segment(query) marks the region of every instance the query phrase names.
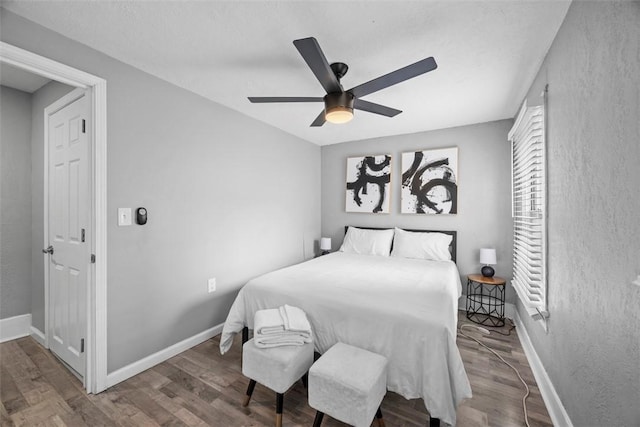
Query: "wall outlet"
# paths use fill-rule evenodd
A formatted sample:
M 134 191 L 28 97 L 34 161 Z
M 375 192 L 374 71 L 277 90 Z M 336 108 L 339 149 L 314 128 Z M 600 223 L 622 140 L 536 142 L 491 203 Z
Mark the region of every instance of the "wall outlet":
M 216 278 L 210 278 L 208 281 L 208 292 L 211 293 L 216 291 Z

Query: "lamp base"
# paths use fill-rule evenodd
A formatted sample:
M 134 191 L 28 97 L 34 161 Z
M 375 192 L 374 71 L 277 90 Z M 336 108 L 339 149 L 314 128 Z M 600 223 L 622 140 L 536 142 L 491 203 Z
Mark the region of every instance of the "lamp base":
M 323 255 L 329 254 L 330 252 L 330 250 L 322 250 L 320 255 L 322 256 Z
M 495 273 L 495 271 L 491 266 L 485 265 L 487 266 L 482 267 L 481 272 L 484 277 L 493 277 Z

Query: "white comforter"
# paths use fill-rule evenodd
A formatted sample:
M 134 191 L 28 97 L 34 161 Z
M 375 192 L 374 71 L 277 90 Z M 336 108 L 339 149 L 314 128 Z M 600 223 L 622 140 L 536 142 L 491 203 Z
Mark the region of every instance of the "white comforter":
M 337 342 L 344 342 L 385 356 L 389 359 L 387 389 L 408 398 L 422 398 L 431 415 L 449 424 L 455 424 L 457 406 L 463 399 L 471 397 L 471 388 L 455 341 L 456 335 L 458 299 L 461 294 L 460 276 L 455 264 L 450 261 L 432 261 L 350 254 L 337 252 L 263 275 L 248 282 L 240 291 L 230 310 L 222 332 L 220 349 L 223 354 L 230 348 L 235 334 L 245 326 L 253 329 L 254 313 L 258 310 L 289 304 L 302 308 L 306 313 L 312 327 L 315 350 L 322 354 Z

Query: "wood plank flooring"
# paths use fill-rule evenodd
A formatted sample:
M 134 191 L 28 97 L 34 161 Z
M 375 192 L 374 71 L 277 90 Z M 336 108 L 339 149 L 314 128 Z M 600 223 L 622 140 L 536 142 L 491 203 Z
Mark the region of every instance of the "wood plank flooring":
M 0 425 L 5 426 L 267 426 L 275 424 L 275 393 L 258 384 L 248 407 L 240 406 L 249 380 L 241 375 L 240 360 L 240 340 L 238 335 L 231 351 L 222 357 L 218 351 L 219 337 L 215 337 L 97 395 L 86 395 L 81 384 L 50 352 L 28 337 L 0 344 Z M 521 399 L 526 392 L 514 372 L 476 342 L 458 335 L 458 343 L 473 390 L 473 397 L 460 406 L 457 413 L 459 426 L 525 426 Z M 488 337 L 465 327 L 465 334 L 479 338 L 517 368 L 531 389 L 527 402 L 530 426 L 552 426 L 551 422 L 514 329 L 509 337 L 493 332 Z M 386 426 L 428 426 L 429 416 L 421 400 L 408 400 L 390 391 L 383 400 L 382 409 Z M 285 395 L 283 421 L 284 426 L 312 425 L 315 411 L 306 404 L 306 391 L 300 381 Z M 323 427 L 345 425 L 326 416 Z M 510 329 L 506 326 L 490 330 L 507 333 Z M 468 323 L 461 311 L 459 318 L 460 324 Z

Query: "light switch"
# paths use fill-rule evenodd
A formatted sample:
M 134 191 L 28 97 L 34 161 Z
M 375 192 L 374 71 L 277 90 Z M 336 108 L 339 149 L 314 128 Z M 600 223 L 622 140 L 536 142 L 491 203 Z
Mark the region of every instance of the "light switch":
M 132 225 L 132 212 L 131 208 L 118 208 L 118 225 L 121 226 L 128 226 Z

